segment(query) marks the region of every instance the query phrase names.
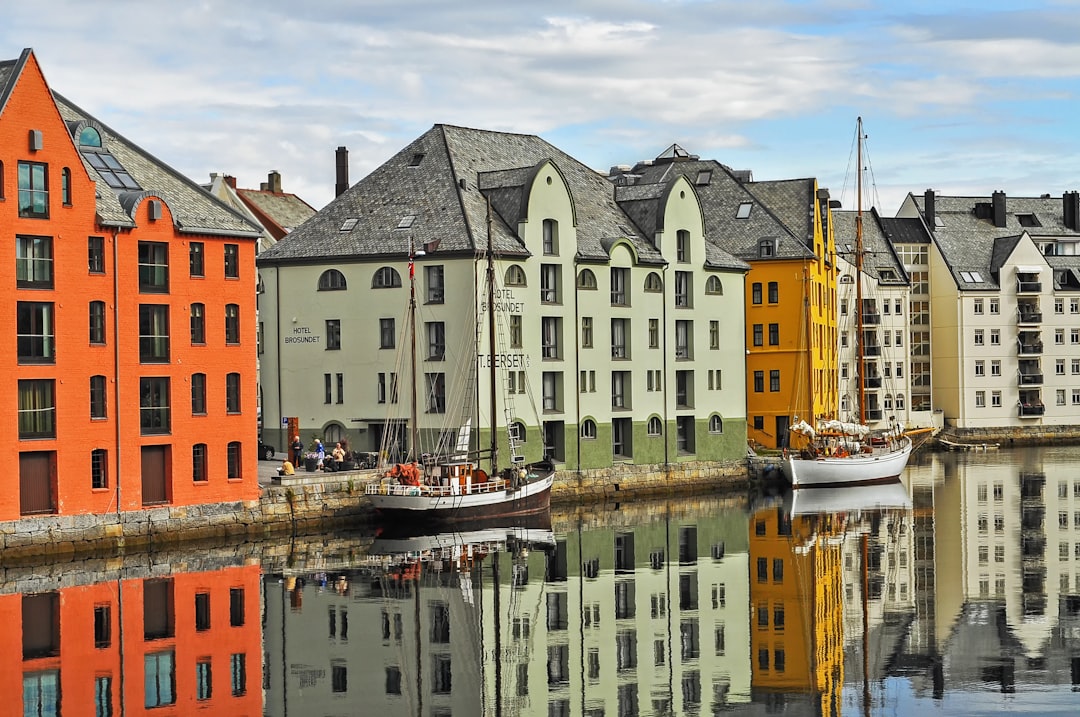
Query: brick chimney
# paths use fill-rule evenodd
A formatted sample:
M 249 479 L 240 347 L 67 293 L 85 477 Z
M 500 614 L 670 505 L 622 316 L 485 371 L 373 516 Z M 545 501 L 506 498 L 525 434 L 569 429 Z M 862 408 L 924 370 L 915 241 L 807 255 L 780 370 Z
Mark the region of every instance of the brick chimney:
M 280 173 L 276 170 L 273 170 L 268 173 L 267 190 L 274 193 L 282 193 L 281 178 Z
M 1074 190 L 1063 193 L 1063 218 L 1065 227 L 1074 231 L 1080 231 L 1080 192 Z
M 1003 191 L 997 190 L 992 193 L 992 219 L 995 227 L 1002 228 L 1006 226 L 1006 196 Z
M 225 174 L 224 180 L 229 187 L 235 190 L 237 185 L 236 183 L 236 179 L 234 176 Z
M 924 216 L 926 224 L 931 232 L 935 232 L 936 222 L 935 191 L 929 188 L 924 191 Z
M 344 146 L 339 146 L 336 151 L 336 175 L 335 196 L 339 196 L 347 190 L 349 185 L 348 168 L 348 149 Z

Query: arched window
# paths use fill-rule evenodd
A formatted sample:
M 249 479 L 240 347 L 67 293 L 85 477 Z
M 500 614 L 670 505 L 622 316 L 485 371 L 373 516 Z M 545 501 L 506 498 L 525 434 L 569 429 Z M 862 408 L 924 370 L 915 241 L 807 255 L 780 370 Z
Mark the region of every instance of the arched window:
M 712 415 L 709 420 L 709 432 L 718 434 L 723 432 L 722 418 L 718 415 Z
M 347 290 L 347 283 L 343 273 L 336 269 L 328 269 L 320 275 L 318 283 L 318 290 L 322 291 L 343 290 Z
M 775 256 L 775 252 L 776 244 L 774 239 L 767 238 L 759 240 L 758 247 L 758 252 L 759 258 L 770 258 Z
M 372 288 L 391 288 L 402 286 L 400 276 L 394 268 L 387 266 L 378 268 L 373 277 Z
M 337 423 L 329 423 L 324 430 L 324 446 L 333 447 L 337 443 L 342 441 L 345 437 L 345 431 L 341 424 Z M 332 448 L 326 450 L 332 450 Z
M 883 401 L 883 410 L 889 411 L 893 409 L 893 396 L 890 394 L 885 394 Z
M 655 272 L 650 272 L 646 277 L 644 283 L 644 291 L 654 293 L 662 291 L 662 282 L 660 276 Z
M 102 147 L 102 141 L 99 133 L 95 128 L 88 126 L 82 129 L 79 138 L 79 145 L 85 147 Z
M 514 440 L 520 443 L 525 443 L 527 440 L 526 425 L 518 420 L 510 424 L 510 428 L 513 433 Z
M 854 279 L 850 274 L 845 274 L 840 276 L 839 281 L 840 284 L 850 284 L 854 283 Z
M 62 204 L 69 207 L 72 203 L 71 194 L 71 170 L 66 167 L 62 169 L 61 180 L 61 192 Z
M 647 434 L 650 436 L 658 436 L 662 435 L 662 424 L 660 418 L 656 416 L 653 416 L 649 418 L 647 425 Z
M 708 278 L 706 284 L 705 293 L 709 295 L 723 295 L 723 288 L 721 280 L 717 276 L 713 275 Z
M 898 393 L 895 398 L 895 406 L 896 410 L 905 410 L 905 402 L 903 394 Z
M 543 254 L 551 256 L 558 255 L 559 251 L 558 232 L 558 224 L 556 220 L 550 219 L 544 219 L 542 227 L 543 233 Z
M 597 438 L 597 427 L 595 421 L 591 419 L 585 419 L 581 425 L 580 434 L 582 439 L 588 439 L 592 440 Z
M 525 271 L 520 265 L 511 265 L 507 270 L 505 275 L 504 284 L 507 286 L 527 286 Z
M 597 281 L 594 273 L 590 269 L 586 268 L 579 273 L 577 285 L 579 289 L 588 290 L 593 290 L 597 289 Z
M 243 477 L 241 459 L 242 452 L 241 447 L 241 442 L 234 441 L 227 444 L 227 479 L 239 479 Z

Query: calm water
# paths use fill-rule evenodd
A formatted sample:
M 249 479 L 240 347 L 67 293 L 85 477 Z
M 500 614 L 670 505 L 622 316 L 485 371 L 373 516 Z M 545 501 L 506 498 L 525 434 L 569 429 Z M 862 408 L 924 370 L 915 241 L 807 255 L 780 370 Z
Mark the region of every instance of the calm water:
M 1 714 L 48 715 L 420 715 L 745 715 L 1076 714 L 1080 702 L 1080 448 L 1007 450 L 918 456 L 899 485 L 788 494 L 776 489 L 723 497 L 622 505 L 576 514 L 555 513 L 551 530 L 496 530 L 410 543 L 366 536 L 308 536 L 275 542 L 49 565 L 0 568 L 0 679 L 7 695 Z

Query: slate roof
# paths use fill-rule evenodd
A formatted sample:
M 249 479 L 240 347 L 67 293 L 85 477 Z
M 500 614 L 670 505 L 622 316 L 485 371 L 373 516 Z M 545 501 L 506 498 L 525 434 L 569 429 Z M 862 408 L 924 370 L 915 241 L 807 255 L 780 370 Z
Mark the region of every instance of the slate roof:
M 757 197 L 787 226 L 793 236 L 803 240 L 807 248 L 812 250 L 814 233 L 813 218 L 815 183 L 813 179 L 804 178 L 783 180 L 758 181 L 747 184 L 749 191 Z
M 629 182 L 620 188 L 618 196 L 621 202 L 633 202 L 648 197 L 646 186 L 665 185 L 677 176 L 686 176 L 697 193 L 705 218 L 706 242 L 740 260 L 759 261 L 759 241 L 768 237 L 776 240 L 776 259 L 806 258 L 814 256 L 805 239 L 793 233 L 788 226 L 752 188 L 759 183 L 743 183 L 730 168 L 714 160 L 702 160 L 691 154 L 686 159 L 667 159 L 663 157 L 647 162 L 639 163 L 615 180 Z M 654 225 L 656 219 L 639 210 L 630 209 L 630 215 L 643 225 Z M 753 204 L 749 216 L 743 219 L 738 218 L 739 206 L 745 203 Z M 805 214 L 808 207 L 802 206 L 801 213 Z
M 247 204 L 264 224 L 268 222 L 272 225 L 266 228 L 278 239 L 294 230 L 301 224 L 316 213 L 316 210 L 293 193 L 237 188 L 236 192 L 239 198 Z
M 604 242 L 624 237 L 632 243 L 640 261 L 662 263 L 662 257 L 616 204 L 612 185 L 604 177 L 537 136 L 499 132 L 436 124 L 260 256 L 259 264 L 317 263 L 327 261 L 360 261 L 374 257 L 407 255 L 411 244 L 440 252 L 473 253 L 487 244 L 487 198 L 493 206 L 492 243 L 498 254 L 526 256 L 526 249 L 516 234 L 517 222 L 523 215 L 526 183 L 542 163 L 551 160 L 570 188 L 574 202 L 579 261 L 608 261 Z M 408 228 L 398 228 L 405 217 L 413 217 Z
M 59 112 L 76 142 L 77 135 L 87 123 L 99 131 L 103 149 L 114 157 L 140 186 L 139 190 L 115 190 L 109 187 L 98 172 L 80 155 L 90 177 L 96 184 L 96 205 L 97 221 L 101 226 L 135 227 L 131 214 L 148 193 L 160 196 L 169 207 L 179 232 L 256 238 L 259 230 L 241 216 L 202 190 L 199 185 L 180 174 L 54 91 L 53 97 Z M 2 112 L 20 73 L 33 51 L 26 48 L 17 60 L 0 62 L 0 112 Z
M 992 197 L 948 196 L 938 194 L 934 196 L 935 216 L 941 221 L 933 230 L 933 239 L 960 290 L 996 290 L 1001 288 L 997 271 L 1025 232 L 1033 238 L 1065 238 L 1080 241 L 1080 233 L 1065 226 L 1062 197 L 1005 197 L 1005 227 L 996 227 L 989 215 Z M 1080 256 L 1047 256 L 1043 258 L 1049 267 L 1080 269 Z M 911 197 L 921 215 L 925 218 L 925 196 L 912 193 Z M 968 281 L 960 272 L 976 272 L 983 281 Z M 1020 216 L 1028 217 L 1033 215 L 1039 226 L 1030 226 L 1021 223 Z
M 874 278 L 883 286 L 903 286 L 909 284 L 909 277 L 889 241 L 885 220 L 873 209 L 863 212 L 863 270 L 865 274 Z M 834 238 L 837 254 L 854 266 L 856 262 L 855 249 L 857 240 L 856 220 L 858 215 L 858 211 L 833 209 L 832 213 Z M 888 272 L 892 273 L 892 278 L 888 277 Z

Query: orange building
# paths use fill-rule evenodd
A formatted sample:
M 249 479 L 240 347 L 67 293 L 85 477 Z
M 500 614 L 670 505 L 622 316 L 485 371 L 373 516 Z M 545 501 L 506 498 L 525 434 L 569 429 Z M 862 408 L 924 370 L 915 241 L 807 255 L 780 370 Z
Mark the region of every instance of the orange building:
M 121 580 L 44 592 L 0 596 L 0 633 L 7 648 L 0 652 L 0 686 L 9 697 L 13 713 L 74 716 L 85 715 L 219 715 L 233 717 L 262 715 L 262 641 L 260 611 L 260 569 L 258 564 L 209 572 L 177 574 L 162 578 Z M 12 704 L 20 694 L 23 703 L 21 712 Z
M 241 216 L 49 88 L 33 51 L 25 49 L 17 60 L 0 62 L 0 231 L 15 248 L 15 261 L 0 262 L 0 285 L 9 286 L 5 323 L 17 336 L 0 346 L 0 366 L 7 367 L 5 464 L 17 466 L 18 481 L 0 494 L 0 522 L 40 515 L 108 514 L 159 507 L 255 500 L 257 496 L 255 244 L 260 232 Z

